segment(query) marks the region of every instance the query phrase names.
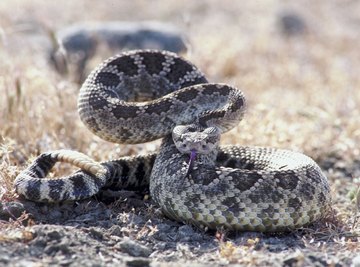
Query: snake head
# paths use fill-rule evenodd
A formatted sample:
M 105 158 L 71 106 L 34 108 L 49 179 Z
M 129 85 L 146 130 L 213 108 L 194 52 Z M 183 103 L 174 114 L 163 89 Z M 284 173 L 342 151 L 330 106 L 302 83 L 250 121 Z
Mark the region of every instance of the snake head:
M 189 163 L 188 164 L 188 168 L 186 172 L 187 177 L 192 170 L 195 160 L 198 154 L 202 155 L 206 155 L 210 154 L 215 151 L 220 139 L 220 130 L 216 127 L 207 127 L 205 128 L 193 124 L 189 125 L 184 125 L 176 126 L 173 130 L 172 135 L 174 143 L 177 148 L 181 153 L 190 155 Z
M 195 155 L 200 154 L 207 155 L 214 151 L 218 145 L 220 138 L 221 131 L 215 126 L 205 127 L 201 127 L 194 124 L 190 125 L 181 125 L 177 126 L 173 129 L 172 136 L 175 145 L 180 152 L 184 154 L 190 154 L 193 159 L 195 159 Z

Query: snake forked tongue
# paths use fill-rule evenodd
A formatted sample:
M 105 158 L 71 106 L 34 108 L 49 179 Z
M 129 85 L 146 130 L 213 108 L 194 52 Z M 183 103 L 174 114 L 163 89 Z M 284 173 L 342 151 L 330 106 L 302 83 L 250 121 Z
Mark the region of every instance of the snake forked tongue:
M 193 164 L 197 154 L 196 150 L 191 150 L 190 155 L 189 163 L 188 164 L 188 168 L 186 174 L 187 177 L 192 169 L 193 165 Z

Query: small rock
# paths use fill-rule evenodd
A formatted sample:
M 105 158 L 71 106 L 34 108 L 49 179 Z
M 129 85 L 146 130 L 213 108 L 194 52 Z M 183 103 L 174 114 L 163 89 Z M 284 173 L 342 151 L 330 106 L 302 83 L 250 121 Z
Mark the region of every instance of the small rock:
M 27 259 L 22 259 L 18 261 L 17 262 L 15 266 L 25 267 L 26 266 L 36 266 L 36 261 L 34 261 Z
M 285 259 L 284 258 L 283 265 L 284 266 L 302 266 L 304 263 L 305 257 L 303 253 L 299 250 L 297 250 Z
M 158 224 L 157 227 L 158 231 L 164 232 L 168 232 L 173 229 L 173 227 L 165 223 L 160 223 L 162 224 Z
M 0 255 L 0 264 L 7 264 L 11 262 L 11 260 L 9 256 L 7 255 Z
M 140 258 L 132 258 L 134 259 L 130 259 L 126 261 L 126 265 L 130 267 L 145 267 L 150 266 L 150 261 L 148 259 Z
M 152 251 L 148 248 L 146 246 L 142 245 L 135 241 L 134 241 L 127 238 L 122 241 L 118 243 L 115 247 L 119 248 L 121 251 L 126 253 L 132 256 L 137 257 L 148 257 L 151 253 Z
M 184 225 L 178 228 L 177 237 L 176 239 L 179 241 L 184 242 L 194 241 L 198 241 L 202 240 L 202 238 L 201 234 L 198 233 L 194 231 L 194 230 L 191 226 L 187 225 Z
M 103 235 L 104 235 L 102 231 L 94 227 L 92 227 L 89 229 L 89 233 L 92 234 L 90 235 L 96 239 L 102 240 L 103 239 Z
M 168 242 L 176 240 L 177 237 L 176 228 L 167 224 L 163 223 L 158 225 L 157 226 L 157 232 L 152 236 L 156 239 L 160 241 L 164 241 Z
M 4 202 L 0 207 L 0 219 L 5 220 L 9 220 L 10 218 L 15 219 L 20 217 L 25 210 L 24 205 L 19 202 Z
M 35 238 L 32 242 L 31 240 L 30 244 L 36 247 L 44 248 L 46 246 L 47 242 L 43 237 L 39 237 Z
M 168 247 L 167 242 L 157 242 L 154 246 L 154 250 L 156 250 L 159 251 L 157 250 L 163 251 Z
M 64 235 L 64 233 L 61 233 L 57 230 L 52 230 L 54 231 L 49 231 L 47 234 L 48 237 L 52 240 L 60 240 Z
M 352 259 L 352 266 L 356 267 L 360 267 L 360 255 L 357 256 Z
M 69 254 L 70 252 L 70 250 L 68 244 L 62 243 L 58 244 L 53 244 L 49 245 L 44 249 L 44 253 L 48 255 L 54 255 L 60 252 L 63 254 Z
M 306 29 L 306 25 L 304 19 L 299 15 L 293 12 L 284 12 L 279 16 L 279 20 L 278 22 L 281 30 L 284 35 L 290 36 L 294 36 L 304 34 Z
M 50 218 L 53 219 L 59 219 L 63 217 L 62 211 L 61 213 L 59 210 L 52 210 L 49 215 Z
M 194 231 L 192 227 L 188 225 L 182 225 L 184 226 L 180 226 L 178 229 L 178 233 L 184 235 L 190 235 L 194 233 Z
M 120 226 L 116 225 L 113 225 L 109 230 L 111 236 L 115 236 L 122 237 L 123 235 L 123 233 Z
M 141 216 L 134 214 L 131 216 L 131 220 L 130 222 L 134 225 L 140 226 L 145 224 L 146 223 L 146 219 L 142 216 Z

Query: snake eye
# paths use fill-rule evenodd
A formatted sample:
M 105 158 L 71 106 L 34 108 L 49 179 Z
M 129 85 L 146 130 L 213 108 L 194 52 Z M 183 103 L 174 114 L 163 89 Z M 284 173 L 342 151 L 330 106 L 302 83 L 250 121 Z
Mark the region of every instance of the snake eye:
M 207 147 L 207 146 L 203 144 L 202 147 L 204 149 L 208 148 Z
M 182 147 L 185 148 L 188 146 L 186 144 L 182 144 Z

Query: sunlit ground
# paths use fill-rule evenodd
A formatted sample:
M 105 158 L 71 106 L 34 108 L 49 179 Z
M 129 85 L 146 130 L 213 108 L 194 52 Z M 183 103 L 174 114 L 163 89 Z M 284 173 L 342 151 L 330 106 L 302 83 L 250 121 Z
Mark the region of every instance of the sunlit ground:
M 205 73 L 210 81 L 232 84 L 242 89 L 248 100 L 248 113 L 238 127 L 225 135 L 221 142 L 225 144 L 272 146 L 300 151 L 314 158 L 324 170 L 330 181 L 338 229 L 321 229 L 329 239 L 336 238 L 343 241 L 335 243 L 345 249 L 359 241 L 359 227 L 354 198 L 357 189 L 360 185 L 360 110 L 360 77 L 359 73 L 360 65 L 360 4 L 356 1 L 299 1 L 292 4 L 287 1 L 264 1 L 261 5 L 257 2 L 221 1 L 63 1 L 61 5 L 52 1 L 30 0 L 1 0 L 0 8 L 0 199 L 7 201 L 16 197 L 12 187 L 13 178 L 40 152 L 62 148 L 78 150 L 98 160 L 104 160 L 156 150 L 158 142 L 135 146 L 112 144 L 95 137 L 80 121 L 76 108 L 78 85 L 54 72 L 47 62 L 47 49 L 50 45 L 48 33 L 78 21 L 89 20 L 159 20 L 173 23 L 186 33 L 189 43 L 189 51 L 184 55 Z M 279 14 L 286 11 L 296 11 L 304 20 L 307 26 L 304 33 L 294 36 L 285 36 L 280 29 L 278 23 Z M 54 173 L 60 175 L 69 170 L 58 166 Z M 105 58 L 98 55 L 92 64 L 96 64 Z M 352 246 L 352 251 L 359 250 L 359 246 Z

